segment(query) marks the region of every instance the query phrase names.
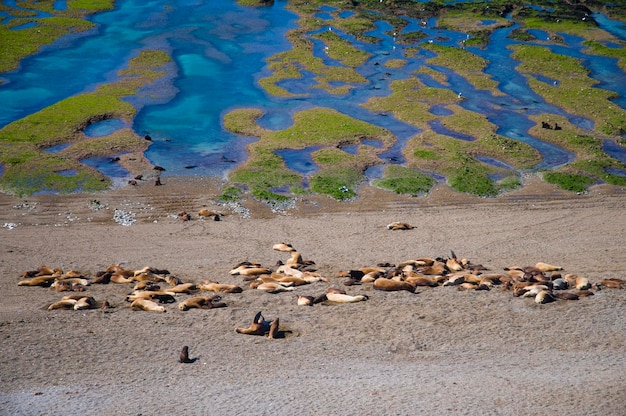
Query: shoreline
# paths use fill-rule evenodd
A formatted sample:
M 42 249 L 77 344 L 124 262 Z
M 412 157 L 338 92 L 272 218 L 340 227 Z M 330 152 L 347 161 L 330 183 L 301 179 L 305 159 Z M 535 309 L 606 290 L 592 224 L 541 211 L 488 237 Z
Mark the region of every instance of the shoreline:
M 424 256 L 449 256 L 450 250 L 499 274 L 508 266 L 549 262 L 596 283 L 605 278 L 624 278 L 623 237 L 626 233 L 626 195 L 622 189 L 601 186 L 584 195 L 571 195 L 532 176 L 524 189 L 503 198 L 472 198 L 438 186 L 425 198 L 400 197 L 366 186 L 360 198 L 348 203 L 314 195 L 303 198 L 285 214 L 272 212 L 266 205 L 247 200 L 249 219 L 213 203 L 222 182 L 217 178 L 163 178 L 163 187 L 148 183 L 95 194 L 35 196 L 26 200 L 0 195 L 0 223 L 16 222 L 15 229 L 0 228 L 0 261 L 4 271 L 0 286 L 4 301 L 0 304 L 0 408 L 13 415 L 110 414 L 153 414 L 166 412 L 202 415 L 209 409 L 227 414 L 374 414 L 519 414 L 521 402 L 531 414 L 620 414 L 626 399 L 623 387 L 626 364 L 622 351 L 626 340 L 626 289 L 595 290 L 590 298 L 541 305 L 496 287 L 489 291 L 460 291 L 452 287 L 419 288 L 418 293 L 376 291 L 370 283 L 346 287 L 338 272 L 386 261 L 396 263 Z M 118 263 L 135 270 L 148 266 L 165 268 L 184 281 L 199 283 L 205 278 L 242 287 L 243 293 L 222 293 L 223 309 L 179 311 L 176 303 L 192 295 L 181 295 L 160 314 L 133 310 L 125 300 L 133 284 L 90 285 L 84 293 L 113 304 L 112 310 L 45 310 L 65 294 L 48 288 L 17 286 L 21 273 L 43 264 L 81 272 L 89 278 L 110 265 Z M 242 277 L 228 274 L 231 267 L 245 260 L 272 266 L 289 255 L 272 250 L 272 243 L 291 242 L 331 283 L 315 282 L 286 293 L 271 294 L 250 288 Z M 312 307 L 297 306 L 295 294 L 317 296 L 328 287 L 344 287 L 350 295 L 365 294 L 368 300 L 352 304 L 321 303 Z M 285 338 L 271 339 L 234 333 L 235 327 L 245 327 L 259 310 L 267 320 L 278 316 Z M 115 208 L 135 213 L 136 223 L 125 227 L 112 220 Z M 196 214 L 201 207 L 225 211 L 220 222 L 198 219 Z M 390 221 L 407 221 L 417 228 L 393 232 L 385 227 Z M 193 364 L 177 362 L 182 345 L 188 345 Z M 192 221 L 183 221 L 176 215 L 182 209 L 192 214 Z M 103 207 L 93 211 L 94 199 Z M 546 397 L 537 401 L 538 390 Z

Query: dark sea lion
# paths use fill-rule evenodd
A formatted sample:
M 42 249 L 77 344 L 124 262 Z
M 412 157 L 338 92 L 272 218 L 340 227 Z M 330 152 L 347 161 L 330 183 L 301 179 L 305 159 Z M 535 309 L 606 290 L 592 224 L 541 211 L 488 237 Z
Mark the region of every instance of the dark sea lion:
M 567 292 L 556 292 L 552 294 L 556 299 L 565 300 L 578 300 L 579 298 L 578 294 Z
M 94 284 L 109 284 L 111 280 L 112 272 L 103 271 L 98 273 L 96 277 L 92 282 Z
M 193 358 L 193 359 L 189 357 L 189 350 L 188 346 L 184 346 L 181 351 L 179 355 L 179 362 L 182 363 L 194 363 L 197 359 L 198 358 Z

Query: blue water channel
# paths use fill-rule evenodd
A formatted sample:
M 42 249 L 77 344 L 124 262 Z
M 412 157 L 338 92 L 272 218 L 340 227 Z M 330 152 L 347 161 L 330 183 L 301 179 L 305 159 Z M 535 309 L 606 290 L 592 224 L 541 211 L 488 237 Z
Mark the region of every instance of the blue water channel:
M 570 114 L 558 107 L 547 103 L 529 88 L 527 78 L 517 72 L 508 46 L 519 43 L 507 37 L 516 26 L 495 30 L 486 49 L 467 48 L 490 61 L 485 73 L 497 81 L 501 94 L 477 89 L 464 78 L 447 68 L 428 64 L 427 59 L 435 55 L 423 50 L 401 68 L 391 68 L 384 65 L 389 59 L 406 59 L 404 52 L 408 46 L 397 42 L 390 25 L 383 21 L 376 22 L 376 29 L 367 34 L 380 40 L 374 44 L 360 41 L 334 27 L 332 21 L 350 16 L 351 11 L 337 14 L 333 7 L 324 7 L 317 16 L 326 25 L 320 30 L 331 30 L 372 56 L 357 70 L 368 82 L 356 85 L 346 95 L 334 95 L 316 87 L 315 74 L 302 71 L 302 78 L 282 81 L 279 86 L 301 96 L 294 98 L 269 97 L 256 82 L 267 75 L 266 60 L 277 53 L 292 48 L 285 36 L 287 31 L 296 27 L 297 16 L 286 9 L 286 0 L 277 0 L 269 7 L 243 8 L 230 1 L 203 2 L 198 0 L 158 1 L 125 0 L 116 2 L 116 9 L 91 17 L 96 27 L 86 33 L 67 36 L 22 61 L 18 70 L 0 75 L 0 127 L 40 110 L 66 97 L 92 90 L 98 85 L 116 80 L 118 72 L 142 49 L 157 48 L 167 51 L 174 59 L 166 77 L 128 100 L 140 110 L 130 126 L 115 120 L 93 125 L 85 133 L 94 137 L 124 127 L 132 127 L 140 135 L 150 134 L 152 143 L 146 154 L 152 163 L 165 167 L 167 175 L 223 175 L 246 158 L 245 146 L 253 139 L 232 134 L 223 129 L 222 116 L 235 108 L 255 107 L 265 111 L 259 122 L 262 127 L 275 130 L 290 127 L 295 112 L 315 107 L 327 107 L 390 130 L 399 140 L 380 157 L 392 163 L 403 163 L 402 148 L 420 130 L 390 115 L 371 112 L 362 106 L 369 98 L 389 96 L 391 81 L 410 78 L 415 71 L 424 66 L 446 75 L 448 82 L 443 85 L 427 75 L 420 75 L 420 80 L 429 86 L 450 89 L 462 95 L 461 106 L 484 115 L 498 127 L 498 133 L 527 143 L 541 151 L 544 160 L 535 168 L 550 168 L 570 162 L 574 156 L 570 152 L 531 136 L 528 131 L 535 124 L 528 116 L 545 113 L 566 116 L 570 122 L 587 130 L 594 129 L 591 120 Z M 580 58 L 600 87 L 620 94 L 614 103 L 626 109 L 626 77 L 615 59 L 587 55 L 579 37 L 563 35 L 564 44 L 536 41 L 557 53 Z M 458 47 L 469 35 L 437 28 L 436 18 L 424 22 L 404 17 L 408 24 L 402 33 L 421 30 L 426 36 L 424 41 Z M 306 174 L 317 171 L 310 155 L 316 148 L 278 152 L 294 170 Z M 620 40 L 626 40 L 624 25 L 598 14 L 593 16 L 600 26 Z M 329 65 L 341 65 L 329 57 L 325 43 L 312 39 L 315 55 Z M 119 175 L 120 171 L 106 160 L 89 163 L 107 174 Z M 456 137 L 461 133 L 447 131 L 437 119 L 432 125 L 434 130 Z M 434 106 L 431 112 L 442 117 L 450 113 L 450 109 Z M 64 1 L 54 1 L 54 7 L 60 10 L 66 6 Z M 559 80 L 544 79 L 537 73 L 537 80 L 559 84 Z M 610 150 L 618 156 L 623 149 L 619 147 Z M 14 1 L 2 3 L 15 8 Z M 377 176 L 381 169 L 371 169 Z M 463 141 L 472 139 L 464 134 Z

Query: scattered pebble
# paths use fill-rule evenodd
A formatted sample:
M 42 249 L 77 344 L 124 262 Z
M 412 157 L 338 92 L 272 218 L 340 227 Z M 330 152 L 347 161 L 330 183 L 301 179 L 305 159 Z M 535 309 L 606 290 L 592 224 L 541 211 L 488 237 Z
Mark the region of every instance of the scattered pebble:
M 13 223 L 4 223 L 3 228 L 6 228 L 10 230 L 15 229 L 18 225 L 19 224 Z
M 136 220 L 135 219 L 135 214 L 133 213 L 122 210 L 116 209 L 113 218 L 115 222 L 121 225 L 126 226 L 130 226 L 134 224 Z

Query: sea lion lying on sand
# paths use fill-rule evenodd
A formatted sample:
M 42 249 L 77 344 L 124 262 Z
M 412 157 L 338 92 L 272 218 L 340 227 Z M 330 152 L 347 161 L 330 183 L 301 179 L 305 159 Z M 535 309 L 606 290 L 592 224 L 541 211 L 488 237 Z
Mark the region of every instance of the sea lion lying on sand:
M 179 310 L 186 311 L 193 308 L 204 309 L 208 309 L 226 307 L 226 303 L 218 302 L 222 298 L 219 296 L 197 296 L 185 300 L 179 303 L 178 306 Z
M 404 290 L 413 293 L 415 292 L 415 286 L 407 282 L 389 279 L 382 277 L 380 277 L 373 282 L 374 289 L 384 291 L 400 291 Z
M 163 306 L 159 306 L 158 304 L 151 300 L 140 298 L 134 300 L 131 304 L 131 308 L 135 310 L 141 310 L 151 312 L 155 312 L 162 313 L 167 312 Z
M 267 333 L 269 339 L 274 339 L 282 337 L 279 330 L 279 318 L 275 317 L 271 323 L 265 320 L 260 310 L 255 316 L 251 325 L 247 328 L 237 328 L 234 330 L 238 333 L 252 335 L 258 335 L 262 336 Z
M 387 225 L 387 229 L 392 230 L 410 230 L 414 228 L 412 225 L 405 222 L 392 222 Z
M 218 293 L 240 293 L 244 290 L 242 288 L 236 285 L 226 284 L 212 281 L 208 279 L 204 279 L 200 285 L 198 285 L 198 289 Z

